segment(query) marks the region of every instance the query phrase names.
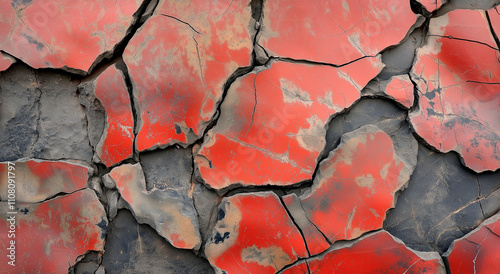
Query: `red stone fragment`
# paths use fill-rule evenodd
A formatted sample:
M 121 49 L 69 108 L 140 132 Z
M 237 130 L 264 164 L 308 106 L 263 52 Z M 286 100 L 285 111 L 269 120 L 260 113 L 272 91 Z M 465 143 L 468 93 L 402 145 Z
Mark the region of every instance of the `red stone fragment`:
M 15 169 L 9 170 L 9 166 L 7 162 L 0 163 L 0 200 L 7 201 L 9 178 L 15 182 L 15 192 L 16 202 L 25 203 L 34 203 L 43 201 L 59 193 L 70 193 L 85 188 L 89 175 L 93 171 L 87 166 L 69 162 L 57 161 L 30 160 L 26 161 L 13 162 L 16 165 L 9 165 Z
M 480 226 L 463 237 L 454 241 L 447 252 L 442 256 L 446 257 L 450 267 L 451 273 L 500 273 L 500 215 L 498 214 L 481 223 Z
M 448 0 L 416 0 L 424 6 L 427 11 L 432 12 L 438 9 L 444 4 L 448 2 Z
M 205 247 L 205 253 L 209 261 L 216 270 L 228 273 L 274 273 L 287 265 L 292 263 L 298 259 L 308 257 L 307 251 L 300 233 L 291 220 L 282 205 L 277 195 L 271 192 L 253 194 L 239 194 L 223 199 L 218 212 L 218 219 L 209 241 Z
M 332 250 L 321 256 L 306 260 L 311 273 L 395 273 L 446 273 L 445 268 L 438 253 L 434 252 L 418 252 L 406 247 L 403 242 L 395 238 L 385 231 L 380 231 L 362 237 L 354 242 L 335 244 Z M 306 273 L 297 271 L 304 266 L 298 265 L 282 272 L 287 274 L 296 273 Z
M 17 203 L 16 210 L 10 210 L 18 214 L 9 214 L 3 209 L 0 214 L 0 246 L 3 250 L 0 259 L 2 270 L 11 273 L 67 273 L 69 267 L 75 264 L 78 256 L 83 255 L 90 250 L 103 252 L 106 229 L 108 223 L 104 209 L 94 192 L 88 188 L 69 195 L 37 204 Z M 11 259 L 7 257 L 6 251 L 10 246 L 11 240 L 15 241 L 15 267 L 8 264 Z M 15 232 L 9 232 L 12 228 L 8 220 L 9 216 L 15 216 Z M 8 234 L 15 234 L 15 237 L 9 237 Z
M 247 0 L 230 1 L 232 0 L 216 1 L 195 0 L 191 1 L 166 1 L 158 7 L 153 15 L 130 41 L 123 56 L 134 84 L 134 93 L 138 100 L 140 113 L 140 126 L 137 138 L 137 149 L 141 151 L 170 145 L 175 143 L 184 144 L 192 143 L 200 137 L 216 111 L 217 104 L 221 98 L 224 83 L 237 68 L 250 65 L 253 43 L 249 25 L 252 21 L 251 9 Z
M 7 55 L 0 52 L 0 72 L 8 69 L 15 61 L 15 60 Z M 0 25 L 1 27 L 1 22 Z
M 142 1 L 138 0 L 90 0 L 85 2 L 69 0 L 36 0 L 34 1 L 1 1 L 0 6 L 0 49 L 22 60 L 32 67 L 37 68 L 47 67 L 54 68 L 68 67 L 86 72 L 99 55 L 113 49 L 115 45 L 123 39 L 133 19 L 133 15 Z
M 133 132 L 134 122 L 131 108 L 131 104 L 126 86 L 122 75 L 114 66 L 110 66 L 96 79 L 95 95 L 99 99 L 106 111 L 107 120 L 106 127 L 100 141 L 97 146 L 96 150 L 98 155 L 104 164 L 109 167 L 122 161 L 132 156 L 133 152 L 134 133 Z
M 221 115 L 216 126 L 208 134 L 195 160 L 205 182 L 215 189 L 221 189 L 236 184 L 247 185 L 289 185 L 310 179 L 315 168 L 318 155 L 323 150 L 325 143 L 326 125 L 332 115 L 349 107 L 360 98 L 360 90 L 381 71 L 382 66 L 378 58 L 366 58 L 339 68 L 320 65 L 310 65 L 282 62 L 274 62 L 269 69 L 247 75 L 235 81 L 231 86 L 221 108 Z
M 495 170 L 500 168 L 500 156 L 498 152 L 500 148 L 500 107 L 500 66 L 497 46 L 491 34 L 483 11 L 463 10 L 456 10 L 440 17 L 431 19 L 430 24 L 428 44 L 418 50 L 415 64 L 412 70 L 412 76 L 417 84 L 420 99 L 418 109 L 410 114 L 410 120 L 416 132 L 428 143 L 444 153 L 453 150 L 459 153 L 467 166 L 477 172 L 488 170 Z
M 408 75 L 398 75 L 400 76 L 395 76 L 391 78 L 385 89 L 385 93 L 401 104 L 407 108 L 409 108 L 413 105 L 414 97 L 414 86 L 410 79 Z
M 409 181 L 410 169 L 400 159 L 396 154 L 390 137 L 384 132 L 374 126 L 365 126 L 353 132 L 343 135 L 341 143 L 338 148 L 330 153 L 329 157 L 320 163 L 319 170 L 313 184 L 311 193 L 301 198 L 303 207 L 309 218 L 330 241 L 347 240 L 357 238 L 363 233 L 381 228 L 387 211 L 394 206 L 394 193 Z
M 364 1 L 352 0 L 334 1 L 322 0 L 313 4 L 299 0 L 291 1 L 270 1 L 265 3 L 262 35 L 259 42 L 271 55 L 336 64 L 344 64 L 364 56 L 374 56 L 389 46 L 397 44 L 405 37 L 410 28 L 416 21 L 416 15 L 412 12 L 409 1 L 391 0 L 372 0 Z

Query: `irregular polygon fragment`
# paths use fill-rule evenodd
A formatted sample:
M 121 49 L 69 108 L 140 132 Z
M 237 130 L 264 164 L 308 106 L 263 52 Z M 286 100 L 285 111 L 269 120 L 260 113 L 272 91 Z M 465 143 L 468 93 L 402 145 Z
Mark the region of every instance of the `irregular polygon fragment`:
M 385 89 L 385 93 L 398 102 L 407 108 L 409 108 L 413 105 L 414 97 L 414 86 L 410 79 L 408 75 L 400 75 L 391 77 L 390 81 L 387 85 Z
M 278 196 L 270 191 L 262 193 L 238 194 L 224 199 L 219 207 L 217 222 L 210 239 L 205 246 L 205 253 L 212 266 L 219 272 L 232 273 L 239 273 L 247 271 L 251 273 L 274 273 L 289 264 L 300 258 L 304 258 L 308 256 L 303 238 L 283 207 Z
M 89 69 L 98 56 L 113 49 L 125 36 L 133 20 L 133 16 L 141 2 L 140 0 L 127 1 L 123 0 L 97 0 L 83 1 L 61 0 L 57 1 L 47 0 L 36 0 L 32 1 L 3 1 L 0 5 L 0 17 L 2 21 L 0 25 L 0 49 L 22 60 L 33 68 L 61 68 L 65 67 L 85 71 Z
M 454 241 L 446 253 L 443 255 L 447 260 L 452 273 L 500 273 L 500 214 L 498 214 L 484 221 L 480 226 L 463 237 Z
M 394 195 L 409 179 L 411 172 L 410 168 L 400 158 L 395 152 L 391 138 L 386 133 L 375 126 L 369 125 L 344 135 L 341 143 L 336 150 L 332 151 L 327 159 L 321 162 L 310 193 L 301 197 L 303 207 L 310 221 L 315 224 L 322 233 L 332 241 L 353 239 L 368 231 L 382 228 L 383 222 L 387 211 L 394 206 Z
M 438 9 L 444 4 L 448 2 L 448 0 L 417 0 L 418 2 L 424 6 L 427 11 L 432 12 Z
M 221 189 L 238 184 L 245 185 L 289 185 L 310 179 L 315 168 L 318 155 L 324 149 L 326 125 L 332 115 L 349 107 L 360 98 L 360 90 L 383 69 L 379 58 L 364 58 L 341 68 L 319 65 L 311 65 L 282 62 L 274 62 L 269 69 L 249 74 L 235 81 L 231 86 L 221 108 L 221 115 L 215 127 L 209 131 L 202 146 L 195 159 L 201 175 L 207 184 L 216 189 Z
M 127 202 L 129 207 L 139 223 L 146 223 L 152 226 L 159 234 L 170 242 L 174 246 L 178 248 L 191 249 L 199 249 L 201 242 L 198 227 L 197 215 L 192 202 L 191 198 L 180 196 L 176 191 L 153 189 L 147 192 L 145 179 L 140 163 L 134 165 L 130 164 L 125 164 L 115 168 L 106 176 L 106 180 L 110 179 L 114 181 L 123 199 Z
M 259 42 L 271 55 L 296 59 L 301 59 L 334 64 L 344 64 L 364 56 L 374 56 L 387 47 L 397 44 L 405 37 L 411 27 L 416 21 L 416 15 L 412 12 L 409 1 L 389 0 L 376 0 L 360 1 L 354 0 L 332 1 L 324 0 L 311 3 L 298 0 L 291 1 L 270 1 L 265 3 L 264 9 L 262 35 Z
M 7 201 L 8 197 L 9 189 L 14 189 L 15 193 L 15 201 L 22 203 L 32 203 L 41 202 L 59 193 L 70 193 L 85 188 L 89 175 L 92 171 L 88 166 L 72 163 L 60 161 L 56 162 L 52 161 L 34 160 L 20 161 L 10 164 L 6 162 L 0 163 L 0 174 L 2 174 L 0 180 L 0 200 Z
M 497 170 L 500 166 L 500 118 L 500 88 L 500 68 L 498 48 L 489 29 L 488 23 L 483 11 L 465 10 L 455 10 L 447 14 L 430 20 L 428 44 L 418 50 L 416 59 L 411 75 L 418 87 L 419 97 L 418 109 L 410 113 L 410 120 L 417 134 L 429 144 L 442 152 L 455 151 L 461 155 L 466 166 L 477 172 L 489 170 Z
M 15 268 L 7 263 L 12 260 L 4 252 L 0 259 L 3 271 L 11 273 L 67 273 L 69 267 L 75 264 L 78 256 L 83 255 L 90 250 L 103 252 L 108 222 L 104 208 L 93 191 L 88 188 L 75 193 L 38 204 L 18 203 L 15 210 L 10 210 L 18 213 L 10 214 L 3 209 L 0 214 L 0 247 L 10 253 L 11 241 L 14 241 L 15 249 Z M 15 228 L 13 229 L 11 218 L 15 216 Z M 7 208 L 7 202 L 1 202 L 2 208 Z M 12 233 L 16 237 L 9 237 Z
M 6 70 L 14 63 L 15 63 L 15 59 L 14 59 L 7 55 L 0 52 L 0 72 Z M 1 22 L 0 25 L 1 27 Z
M 190 144 L 200 137 L 213 116 L 222 95 L 224 83 L 237 68 L 251 65 L 252 37 L 253 28 L 249 1 L 243 0 L 208 1 L 197 0 L 195 1 L 167 1 L 160 3 L 154 14 L 134 36 L 126 48 L 123 56 L 134 84 L 134 93 L 138 100 L 140 121 L 136 144 L 139 151 L 163 147 L 176 143 L 181 144 Z

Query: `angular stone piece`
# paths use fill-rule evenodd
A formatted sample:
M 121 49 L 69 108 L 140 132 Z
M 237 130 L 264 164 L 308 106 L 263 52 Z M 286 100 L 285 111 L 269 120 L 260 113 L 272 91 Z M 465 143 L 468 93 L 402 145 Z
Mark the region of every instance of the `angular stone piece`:
M 0 52 L 0 72 L 6 70 L 14 63 L 15 63 L 15 59 L 14 59 L 7 55 Z
M 418 17 L 412 12 L 409 1 L 389 0 L 379 1 L 375 0 L 361 1 L 354 0 L 334 1 L 320 1 L 312 5 L 299 0 L 292 1 L 270 1 L 265 3 L 264 10 L 262 35 L 258 42 L 272 55 L 334 64 L 344 64 L 365 56 L 374 56 L 387 47 L 397 44 L 404 38 Z
M 414 86 L 410 79 L 408 75 L 398 75 L 400 76 L 395 76 L 391 78 L 385 89 L 385 93 L 398 102 L 407 108 L 409 108 L 413 105 L 414 99 Z
M 134 93 L 138 100 L 140 121 L 136 144 L 139 151 L 163 147 L 176 143 L 185 145 L 192 143 L 201 136 L 212 118 L 222 95 L 224 83 L 237 68 L 250 65 L 253 45 L 252 35 L 255 31 L 252 24 L 250 0 L 227 0 L 214 2 L 202 0 L 195 1 L 165 1 L 159 4 L 155 12 L 134 36 L 126 48 L 123 57 L 128 67 L 134 86 Z
M 113 49 L 124 37 L 133 20 L 133 15 L 142 1 L 138 0 L 127 1 L 123 0 L 95 0 L 85 1 L 84 5 L 80 1 L 64 0 L 55 1 L 51 0 L 37 0 L 33 1 L 3 1 L 0 5 L 0 17 L 2 21 L 0 25 L 0 49 L 22 60 L 33 68 L 69 68 L 87 72 L 98 56 Z
M 298 196 L 294 194 L 288 194 L 290 195 L 283 196 L 282 199 L 289 213 L 301 231 L 308 249 L 310 257 L 316 255 L 324 251 L 330 247 L 330 245 L 325 238 L 317 228 L 311 223 L 307 217 L 306 213 L 302 207 L 300 200 Z
M 448 0 L 417 0 L 418 2 L 424 6 L 427 11 L 432 12 L 438 9 L 444 4 L 448 2 Z
M 133 152 L 134 132 L 133 134 L 134 121 L 129 97 L 126 85 L 122 74 L 117 70 L 115 66 L 110 66 L 104 72 L 100 74 L 96 80 L 95 95 L 100 101 L 106 112 L 107 117 L 105 129 L 96 148 L 97 154 L 104 164 L 109 167 L 122 161 L 132 156 Z
M 175 248 L 158 235 L 154 229 L 147 225 L 138 224 L 130 212 L 126 210 L 120 210 L 117 216 L 110 224 L 110 230 L 113 232 L 108 236 L 105 247 L 106 252 L 103 257 L 103 263 L 106 273 L 195 273 L 203 274 L 214 273 L 212 268 L 206 259 L 200 258 L 190 251 Z
M 75 264 L 77 257 L 91 250 L 103 252 L 108 223 L 104 209 L 94 192 L 88 188 L 69 195 L 37 204 L 17 203 L 15 211 L 16 215 L 7 214 L 3 209 L 0 214 L 0 247 L 6 251 L 10 244 L 10 240 L 14 240 L 16 256 L 15 267 L 8 265 L 9 258 L 5 255 L 0 257 L 0 262 L 3 270 L 12 273 L 67 273 L 69 267 Z M 16 221 L 15 238 L 8 238 L 11 223 L 6 219 L 10 216 L 15 216 Z M 2 208 L 8 209 L 6 202 L 0 202 Z
M 218 220 L 209 241 L 205 246 L 205 253 L 209 261 L 218 273 L 241 273 L 247 271 L 253 273 L 274 273 L 289 264 L 300 258 L 304 258 L 308 256 L 303 238 L 283 207 L 278 196 L 271 192 L 263 192 L 248 194 L 239 194 L 223 199 L 218 212 Z
M 333 245 L 333 248 L 322 256 L 307 259 L 307 263 L 310 273 L 384 273 L 388 272 L 399 273 L 446 273 L 445 267 L 438 253 L 434 252 L 418 252 L 406 247 L 403 242 L 384 231 L 379 231 L 362 237 L 353 242 L 345 242 Z M 286 270 L 282 273 L 299 273 L 297 268 L 304 268 L 300 265 L 296 265 L 290 270 Z
M 60 162 L 37 160 L 22 161 L 14 162 L 15 165 L 10 165 L 6 162 L 0 163 L 0 198 L 3 202 L 8 200 L 8 179 L 10 178 L 15 182 L 16 202 L 23 203 L 34 203 L 41 202 L 59 193 L 70 193 L 85 188 L 89 175 L 93 170 L 87 166 L 73 163 L 58 161 Z
M 447 260 L 452 273 L 500 273 L 500 214 L 498 214 L 484 221 L 480 226 L 463 237 L 454 241 L 446 253 L 443 255 Z
M 168 189 L 164 191 L 156 189 L 149 191 L 146 190 L 146 184 L 144 175 L 140 163 L 134 165 L 130 164 L 125 164 L 115 168 L 107 175 L 107 179 L 111 179 L 115 182 L 122 197 L 127 203 L 129 208 L 137 219 L 139 223 L 145 223 L 151 225 L 159 234 L 170 242 L 174 246 L 178 248 L 191 249 L 198 249 L 201 243 L 198 227 L 197 215 L 191 199 L 180 196 L 175 192 Z
M 465 10 L 455 10 L 444 15 L 430 20 L 428 43 L 417 51 L 416 61 L 410 75 L 417 84 L 419 99 L 418 109 L 410 113 L 410 120 L 417 134 L 429 144 L 442 152 L 455 151 L 460 154 L 466 166 L 477 172 L 500 169 L 500 118 L 500 88 L 500 68 L 498 46 L 493 38 L 483 11 Z
M 310 221 L 315 224 L 322 233 L 332 242 L 340 240 L 348 240 L 356 238 L 366 232 L 381 228 L 387 211 L 394 206 L 394 193 L 408 182 L 412 170 L 402 161 L 395 151 L 390 136 L 375 126 L 371 125 L 343 135 L 341 143 L 336 150 L 332 151 L 327 159 L 321 162 L 310 193 L 301 197 L 303 207 Z M 372 161 L 367 159 L 377 159 Z
M 232 84 L 221 107 L 221 115 L 216 126 L 209 131 L 195 161 L 202 177 L 212 188 L 221 189 L 238 184 L 245 186 L 254 185 L 291 185 L 311 178 L 315 168 L 318 155 L 324 149 L 326 125 L 332 115 L 349 107 L 360 97 L 360 90 L 383 69 L 379 58 L 366 58 L 339 68 L 320 65 L 311 65 L 283 62 L 274 62 L 269 69 L 245 75 Z

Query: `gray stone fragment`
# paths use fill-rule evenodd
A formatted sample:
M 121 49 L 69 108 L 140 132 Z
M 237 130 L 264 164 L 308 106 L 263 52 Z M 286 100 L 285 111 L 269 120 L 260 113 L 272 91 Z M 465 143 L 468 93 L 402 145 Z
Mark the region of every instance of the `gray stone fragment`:
M 95 93 L 95 82 L 80 84 L 78 88 L 79 94 L 79 101 L 81 105 L 85 106 L 88 123 L 87 128 L 90 143 L 94 149 L 95 149 L 100 140 L 104 130 L 106 121 L 106 114 L 105 110 L 100 101 L 96 98 Z
M 196 183 L 193 194 L 193 199 L 195 208 L 198 214 L 198 218 L 200 227 L 201 236 L 204 242 L 209 239 L 211 235 L 212 229 L 215 225 L 217 218 L 217 208 L 219 204 L 222 199 L 216 192 L 207 188 L 204 184 L 200 183 Z
M 114 219 L 116 217 L 118 209 L 118 204 L 119 194 L 117 190 L 106 190 L 107 206 L 107 210 L 108 218 L 110 221 Z

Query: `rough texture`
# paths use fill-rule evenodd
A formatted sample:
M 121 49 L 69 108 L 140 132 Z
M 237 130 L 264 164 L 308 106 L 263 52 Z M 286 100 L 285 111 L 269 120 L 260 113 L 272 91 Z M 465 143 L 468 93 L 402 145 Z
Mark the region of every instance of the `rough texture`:
M 404 107 L 409 108 L 413 105 L 414 99 L 414 86 L 410 79 L 408 75 L 399 75 L 391 78 L 385 89 L 385 93 L 391 98 L 395 100 L 399 103 L 403 105 Z

